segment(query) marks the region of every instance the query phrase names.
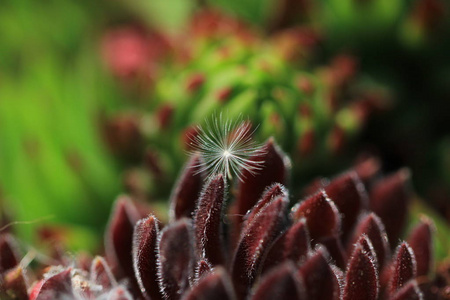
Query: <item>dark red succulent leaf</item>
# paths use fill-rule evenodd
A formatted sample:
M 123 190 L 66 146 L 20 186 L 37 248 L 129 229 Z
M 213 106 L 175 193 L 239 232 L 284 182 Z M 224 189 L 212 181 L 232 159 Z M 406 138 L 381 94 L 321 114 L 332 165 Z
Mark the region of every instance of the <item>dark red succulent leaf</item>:
M 390 241 L 397 241 L 400 237 L 405 224 L 410 200 L 410 192 L 407 186 L 410 177 L 410 173 L 407 169 L 403 169 L 377 182 L 372 189 L 370 193 L 370 209 L 380 217 L 384 224 L 388 237 Z
M 109 291 L 109 292 L 106 299 L 111 300 L 134 300 L 133 296 L 123 287 L 122 286 L 118 286 Z
M 30 294 L 30 300 L 47 300 L 62 299 L 66 298 L 70 299 L 74 298 L 71 279 L 73 270 L 70 267 L 58 272 L 43 279 L 34 286 Z
M 377 176 L 380 172 L 381 168 L 381 165 L 380 160 L 374 157 L 369 157 L 364 159 L 361 159 L 360 163 L 359 161 L 354 168 L 355 172 L 359 175 L 358 176 L 364 184 L 367 190 L 371 190 L 371 189 L 373 182 Z
M 268 203 L 272 201 L 277 197 L 281 196 L 288 197 L 288 192 L 282 184 L 278 183 L 274 183 L 274 184 L 268 187 L 263 193 L 261 198 L 248 212 L 244 217 L 242 227 L 244 228 L 253 221 L 253 220 L 258 214 L 264 206 Z
M 331 235 L 333 236 L 329 236 L 318 238 L 319 239 L 313 241 L 314 244 L 321 244 L 326 247 L 327 250 L 331 257 L 333 263 L 340 268 L 344 269 L 346 265 L 347 261 L 347 257 L 343 246 L 341 240 L 338 236 L 339 235 Z
M 140 218 L 140 216 L 130 198 L 126 196 L 120 196 L 115 202 L 113 210 L 107 229 L 105 239 L 105 247 L 107 258 L 119 275 L 119 277 L 127 277 L 131 280 L 134 280 L 134 274 L 132 258 L 132 247 L 134 226 Z
M 316 177 L 303 188 L 301 194 L 304 197 L 308 197 L 316 193 L 322 189 L 323 187 L 328 185 L 329 183 L 329 179 L 322 177 Z
M 225 253 L 225 249 L 223 237 L 223 224 L 222 220 L 225 200 L 225 190 L 226 186 L 225 179 L 221 173 L 211 178 L 205 186 L 200 196 L 197 209 L 195 212 L 193 219 L 195 238 L 198 254 L 199 257 L 206 258 L 213 265 L 224 264 L 226 260 Z
M 199 280 L 198 284 L 193 287 L 182 299 L 185 300 L 207 300 L 211 299 L 220 300 L 232 300 L 236 299 L 231 280 L 230 280 L 229 276 L 223 267 L 219 266 L 210 273 L 205 275 Z
M 290 260 L 297 264 L 304 260 L 311 249 L 310 246 L 310 239 L 306 224 L 306 220 L 302 218 L 287 229 L 275 242 L 270 249 L 264 261 L 263 272 L 265 272 L 278 265 L 285 260 Z
M 298 220 L 301 218 L 305 218 L 310 235 L 313 240 L 316 240 L 323 237 L 338 235 L 340 230 L 340 221 L 341 223 L 339 212 L 335 204 L 328 197 L 326 193 L 322 190 L 296 205 L 292 210 L 292 216 L 293 220 Z
M 209 263 L 207 259 L 202 259 L 198 261 L 195 270 L 195 278 L 194 278 L 196 282 L 201 278 L 206 275 L 212 272 L 213 268 L 213 266 Z
M 337 300 L 340 296 L 340 287 L 338 278 L 332 267 L 330 266 L 329 261 L 330 257 L 326 249 L 322 246 L 318 246 L 314 252 L 310 256 L 299 268 L 299 273 L 305 284 L 307 299 L 328 300 Z
M 345 240 L 356 222 L 361 210 L 368 208 L 368 196 L 363 183 L 355 171 L 345 173 L 334 179 L 325 187 L 325 191 L 329 197 L 335 204 L 341 214 L 342 220 L 342 225 L 343 240 Z
M 378 298 L 379 288 L 379 282 L 376 264 L 373 258 L 374 254 L 372 249 L 369 249 L 370 253 L 364 248 L 372 246 L 364 242 L 368 240 L 362 240 L 361 243 L 356 246 L 349 261 L 348 265 L 343 293 L 343 300 L 375 300 Z
M 151 215 L 146 218 L 138 221 L 134 229 L 133 240 L 132 254 L 135 276 L 141 292 L 144 298 L 155 300 L 162 299 L 162 296 L 159 291 L 157 272 L 157 245 L 159 230 L 159 223 L 155 216 Z
M 171 221 L 177 220 L 184 217 L 191 217 L 196 207 L 198 198 L 202 188 L 203 182 L 203 177 L 201 173 L 199 173 L 199 166 L 201 162 L 201 158 L 198 154 L 194 154 L 190 159 L 186 165 L 173 191 L 170 199 L 171 207 L 169 212 Z
M 90 280 L 91 282 L 101 286 L 104 289 L 108 290 L 117 285 L 117 283 L 114 277 L 110 268 L 105 260 L 102 257 L 98 256 L 93 259 L 90 270 Z
M 21 266 L 17 265 L 15 268 L 8 270 L 3 276 L 3 281 L 0 276 L 0 299 L 16 300 L 24 299 L 28 299 L 27 284 L 27 279 L 24 270 Z
M 189 219 L 183 218 L 176 222 L 171 224 L 163 229 L 160 234 L 158 254 L 158 273 L 160 290 L 166 299 L 179 299 L 184 292 L 189 288 L 189 281 L 193 274 L 195 258 L 195 254 L 193 239 L 192 226 Z
M 402 242 L 397 248 L 396 252 L 393 258 L 391 269 L 391 277 L 389 283 L 389 294 L 393 295 L 411 280 L 415 278 L 417 274 L 416 258 L 413 251 L 407 242 Z
M 357 246 L 361 246 L 364 251 L 369 255 L 375 265 L 378 275 L 380 271 L 376 253 L 372 243 L 371 241 L 366 234 L 362 234 L 354 246 L 356 247 L 353 249 L 353 252 Z
M 278 196 L 264 206 L 248 225 L 243 229 L 240 241 L 237 246 L 232 264 L 232 270 L 231 272 L 238 299 L 244 299 L 260 271 L 262 261 L 268 251 L 270 246 L 279 235 L 285 220 L 285 213 L 288 203 L 288 199 L 282 196 Z
M 267 187 L 275 183 L 286 184 L 291 167 L 289 159 L 276 144 L 273 138 L 270 138 L 256 155 L 249 158 L 250 161 L 259 162 L 263 162 L 261 165 L 262 168 L 256 176 L 252 174 L 247 170 L 243 170 L 242 177 L 246 180 L 240 182 L 237 191 L 236 199 L 230 210 L 231 215 L 230 219 L 233 225 L 232 232 L 232 238 L 238 241 L 242 218 L 258 201 Z
M 407 240 L 414 253 L 416 258 L 417 268 L 417 276 L 427 276 L 430 271 L 432 264 L 433 259 L 432 236 L 434 226 L 431 220 L 425 216 L 421 218 L 421 222 L 411 231 Z
M 390 255 L 390 249 L 388 240 L 387 235 L 385 231 L 384 226 L 380 218 L 373 213 L 370 213 L 362 217 L 361 217 L 353 233 L 353 237 L 351 238 L 347 248 L 347 253 L 350 254 L 353 250 L 353 246 L 358 240 L 361 236 L 366 235 L 370 241 L 372 245 L 375 252 L 378 265 L 380 271 L 386 262 Z
M 262 278 L 251 299 L 254 300 L 272 300 L 270 299 L 296 300 L 307 299 L 305 289 L 302 281 L 298 274 L 294 263 L 290 262 L 287 262 L 274 268 L 266 275 Z
M 20 261 L 19 257 L 20 257 L 17 243 L 11 234 L 7 233 L 2 233 L 0 236 L 0 274 L 10 269 L 15 267 Z
M 390 296 L 389 300 L 420 300 L 424 299 L 423 295 L 418 286 L 416 280 L 411 280 L 408 282 L 399 290 L 391 297 Z

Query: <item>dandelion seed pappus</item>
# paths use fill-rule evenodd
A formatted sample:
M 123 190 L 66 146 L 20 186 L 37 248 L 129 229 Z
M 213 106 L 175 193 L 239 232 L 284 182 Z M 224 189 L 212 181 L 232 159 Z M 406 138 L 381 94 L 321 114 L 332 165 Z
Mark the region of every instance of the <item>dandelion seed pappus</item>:
M 243 173 L 244 170 L 253 175 L 262 169 L 263 160 L 256 160 L 250 159 L 264 153 L 263 147 L 254 141 L 253 136 L 256 129 L 252 129 L 252 125 L 249 120 L 245 120 L 240 117 L 234 121 L 225 118 L 220 114 L 205 120 L 205 125 L 197 125 L 198 133 L 196 136 L 190 138 L 192 149 L 189 154 L 200 153 L 201 161 L 196 167 L 199 173 L 205 173 L 209 176 L 218 173 L 222 173 L 231 180 L 235 175 L 240 181 L 244 181 L 245 177 Z

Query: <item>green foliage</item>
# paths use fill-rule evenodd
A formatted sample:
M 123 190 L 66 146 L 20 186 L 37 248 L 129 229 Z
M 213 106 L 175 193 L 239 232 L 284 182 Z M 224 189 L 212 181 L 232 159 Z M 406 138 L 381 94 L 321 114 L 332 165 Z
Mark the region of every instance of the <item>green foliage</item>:
M 86 43 L 93 12 L 86 6 L 70 1 L 48 1 L 43 4 L 32 1 L 8 1 L 0 12 L 0 51 L 2 66 L 0 73 L 0 127 L 0 187 L 6 202 L 5 209 L 13 215 L 15 220 L 26 221 L 38 220 L 43 217 L 49 217 L 50 222 L 56 224 L 75 224 L 101 229 L 107 219 L 110 204 L 121 189 L 118 167 L 104 147 L 98 125 L 99 107 L 114 99 L 104 99 L 111 87 L 107 87 L 99 79 L 100 68 L 95 47 Z M 32 226 L 20 225 L 16 229 L 27 239 L 33 238 L 38 223 Z M 87 237 L 86 243 L 91 244 L 85 229 L 71 229 L 76 234 Z

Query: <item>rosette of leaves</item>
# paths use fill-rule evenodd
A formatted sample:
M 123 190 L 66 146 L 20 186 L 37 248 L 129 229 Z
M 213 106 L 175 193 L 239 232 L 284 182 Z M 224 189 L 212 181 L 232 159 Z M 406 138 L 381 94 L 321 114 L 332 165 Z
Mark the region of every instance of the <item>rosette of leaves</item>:
M 263 168 L 258 175 L 246 179 L 231 190 L 225 176 L 219 173 L 206 179 L 194 169 L 201 157 L 193 155 L 181 175 L 172 195 L 169 221 L 161 223 L 156 216 L 124 196 L 116 201 L 105 236 L 106 260 L 97 256 L 94 260 L 58 258 L 60 265 L 52 267 L 32 285 L 27 281 L 32 277 L 17 251 L 13 237 L 3 234 L 0 239 L 1 292 L 12 299 L 87 299 L 309 299 L 441 299 L 449 296 L 449 264 L 440 264 L 436 273 L 433 255 L 434 225 L 426 216 L 401 241 L 411 199 L 411 192 L 408 186 L 409 174 L 405 169 L 386 176 L 381 175 L 374 160 L 369 160 L 332 179 L 313 183 L 308 189 L 313 192 L 291 206 L 289 192 L 285 186 L 290 171 L 287 157 L 273 141 L 269 140 L 264 146 L 265 151 L 250 159 L 264 162 Z
M 282 148 L 296 161 L 295 179 L 310 178 L 311 174 L 329 173 L 345 160 L 343 155 L 350 149 L 349 145 L 357 137 L 371 113 L 385 105 L 386 92 L 359 72 L 357 61 L 351 56 L 337 56 L 325 65 L 315 63 L 313 58 L 320 41 L 318 33 L 305 28 L 295 28 L 266 37 L 249 25 L 215 11 L 202 11 L 193 16 L 190 25 L 176 37 L 169 38 L 163 47 L 167 47 L 166 59 L 152 80 L 150 96 L 144 109 L 133 113 L 118 113 L 112 116 L 109 122 L 119 128 L 128 128 L 130 133 L 139 132 L 146 169 L 151 171 L 144 176 L 141 170 L 128 172 L 125 180 L 129 191 L 138 195 L 148 193 L 161 196 L 171 184 L 177 170 L 184 160 L 186 150 L 190 149 L 190 137 L 197 135 L 197 124 L 202 124 L 212 114 L 222 113 L 228 118 L 248 117 L 249 122 L 256 128 L 257 139 L 263 140 L 272 135 L 276 137 Z M 129 146 L 137 145 L 124 138 L 123 143 L 113 146 L 120 150 L 122 144 L 126 157 Z M 143 179 L 148 174 L 153 180 Z M 155 186 L 148 186 L 151 181 Z

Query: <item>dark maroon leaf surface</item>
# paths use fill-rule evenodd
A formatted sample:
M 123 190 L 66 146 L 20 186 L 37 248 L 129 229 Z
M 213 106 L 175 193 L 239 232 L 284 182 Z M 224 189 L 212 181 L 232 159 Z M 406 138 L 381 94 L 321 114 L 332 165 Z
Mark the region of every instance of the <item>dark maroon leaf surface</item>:
M 353 245 L 362 235 L 366 235 L 371 242 L 373 247 L 376 254 L 377 261 L 380 270 L 384 265 L 386 261 L 390 255 L 390 249 L 388 239 L 382 222 L 374 213 L 370 213 L 360 219 L 353 234 L 352 241 L 349 245 L 348 249 L 348 253 L 352 253 Z
M 226 261 L 225 254 L 225 249 L 223 235 L 223 225 L 222 221 L 223 213 L 223 207 L 225 199 L 225 181 L 223 175 L 219 174 L 211 178 L 211 179 L 206 185 L 201 194 L 196 212 L 193 219 L 194 225 L 195 239 L 199 257 L 206 258 L 213 265 L 222 264 Z
M 261 265 L 260 265 L 270 246 L 280 233 L 285 216 L 285 211 L 288 204 L 287 198 L 281 196 L 273 200 L 264 206 L 254 218 L 252 222 L 243 230 L 240 241 L 236 249 L 232 266 L 231 274 L 238 299 L 243 299 L 257 276 Z
M 351 230 L 357 219 L 359 214 L 362 209 L 367 209 L 368 205 L 368 196 L 363 184 L 356 173 L 357 172 L 347 172 L 331 181 L 329 185 L 325 187 L 325 190 L 330 199 L 335 203 L 339 211 L 342 215 L 342 227 L 343 237 L 345 238 Z
M 158 267 L 158 272 L 160 289 L 166 299 L 179 299 L 186 290 L 189 289 L 189 280 L 193 274 L 194 268 L 194 252 L 192 226 L 189 219 L 183 218 L 163 229 L 160 235 L 158 257 L 159 262 Z
M 306 224 L 306 220 L 302 218 L 286 230 L 275 242 L 268 253 L 264 263 L 264 272 L 286 260 L 291 260 L 296 263 L 299 263 L 305 259 L 310 250 L 310 239 Z
M 370 209 L 381 218 L 385 226 L 388 237 L 390 241 L 396 241 L 399 239 L 405 225 L 409 202 L 410 202 L 410 192 L 407 186 L 410 177 L 410 173 L 407 169 L 403 169 L 377 182 L 370 193 Z
M 414 252 L 417 264 L 417 276 L 426 276 L 430 272 L 432 264 L 433 259 L 432 238 L 432 234 L 434 226 L 431 220 L 427 218 L 423 217 L 420 222 L 411 232 L 408 239 L 408 243 Z
M 297 271 L 293 263 L 285 263 L 271 270 L 268 274 L 263 277 L 254 294 L 251 298 L 253 300 L 269 300 L 273 299 L 294 300 L 298 300 L 307 299 L 304 287 L 300 277 L 297 275 Z
M 338 210 L 336 206 L 328 197 L 324 191 L 321 191 L 301 202 L 297 206 L 293 208 L 292 216 L 294 220 L 298 220 L 301 218 L 305 218 L 310 235 L 312 239 L 317 239 L 323 237 L 338 235 L 340 228 L 340 218 Z
M 198 261 L 197 264 L 195 271 L 195 281 L 197 281 L 202 277 L 210 273 L 213 269 L 212 265 L 205 259 L 202 259 Z
M 163 298 L 159 291 L 157 272 L 157 244 L 159 229 L 158 220 L 152 215 L 148 216 L 148 217 L 137 222 L 134 230 L 132 254 L 134 271 L 142 295 L 147 299 L 157 300 Z
M 122 274 L 120 275 L 133 279 L 134 277 L 134 273 L 132 259 L 132 252 L 133 232 L 135 223 L 139 220 L 139 215 L 134 205 L 129 198 L 125 196 L 120 196 L 116 202 L 107 228 L 105 242 L 105 247 L 108 260 L 114 267 L 118 267 Z
M 340 293 L 340 287 L 338 279 L 335 273 L 329 263 L 329 255 L 324 247 L 318 247 L 315 252 L 311 254 L 311 255 L 299 269 L 299 273 L 304 282 L 308 299 L 327 300 L 335 300 L 339 299 Z
M 392 296 L 395 292 L 399 290 L 409 281 L 416 277 L 416 260 L 413 251 L 409 245 L 405 241 L 397 247 L 396 253 L 393 258 L 391 274 L 391 279 L 389 283 L 389 291 Z
M 392 300 L 420 300 L 424 299 L 422 294 L 417 284 L 416 280 L 411 280 L 406 284 L 389 299 Z
M 170 212 L 170 217 L 171 221 L 186 217 L 190 218 L 194 212 L 199 195 L 202 188 L 203 181 L 203 177 L 201 173 L 199 173 L 199 167 L 201 160 L 200 155 L 193 155 L 185 167 L 172 193 L 170 201 L 171 205 Z
M 0 274 L 4 272 L 9 269 L 13 268 L 19 263 L 20 259 L 19 260 L 20 255 L 18 252 L 18 247 L 16 242 L 10 233 L 4 233 L 0 235 Z
M 182 298 L 184 300 L 208 300 L 212 299 L 217 300 L 232 300 L 236 299 L 233 289 L 231 281 L 229 277 L 224 268 L 218 266 L 212 273 L 208 274 L 201 278 L 197 285 Z
M 289 159 L 275 143 L 274 139 L 270 138 L 264 145 L 262 150 L 256 155 L 250 158 L 251 161 L 264 162 L 261 166 L 262 168 L 257 175 L 254 175 L 245 170 L 243 171 L 242 175 L 245 181 L 240 182 L 238 187 L 235 201 L 230 209 L 231 219 L 233 225 L 232 232 L 233 238 L 237 241 L 239 237 L 240 227 L 243 217 L 258 201 L 267 187 L 275 183 L 285 184 L 287 181 L 291 166 Z
M 345 284 L 343 294 L 343 300 L 377 300 L 379 290 L 378 281 L 378 274 L 375 263 L 373 259 L 373 253 L 367 252 L 362 244 L 357 245 L 350 258 L 346 274 Z

